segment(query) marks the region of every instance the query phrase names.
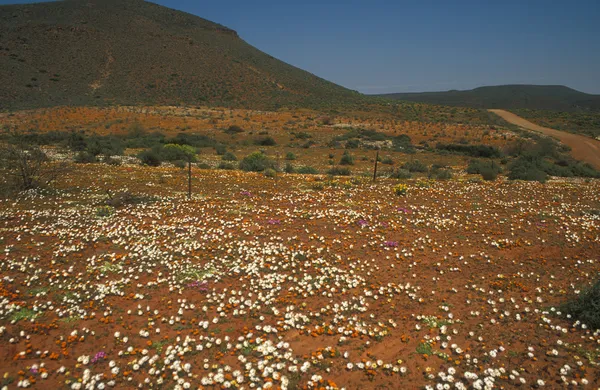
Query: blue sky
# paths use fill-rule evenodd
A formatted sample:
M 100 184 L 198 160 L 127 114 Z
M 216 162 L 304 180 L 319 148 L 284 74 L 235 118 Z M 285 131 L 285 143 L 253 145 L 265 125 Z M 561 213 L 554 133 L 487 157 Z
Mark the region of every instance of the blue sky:
M 521 0 L 491 1 L 483 0 L 445 1 L 423 0 L 408 1 L 306 0 L 301 1 L 153 0 L 153 2 L 200 16 L 235 29 L 245 41 L 277 58 L 346 87 L 366 93 L 429 91 L 473 88 L 478 86 L 515 83 L 524 84 L 562 84 L 589 93 L 600 93 L 600 0 Z M 15 2 L 0 0 L 0 5 Z

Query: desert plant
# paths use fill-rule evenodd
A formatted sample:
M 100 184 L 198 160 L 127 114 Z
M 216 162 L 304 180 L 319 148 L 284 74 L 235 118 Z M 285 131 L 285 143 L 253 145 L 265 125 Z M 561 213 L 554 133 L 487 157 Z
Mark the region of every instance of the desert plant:
M 584 290 L 576 297 L 562 305 L 560 309 L 565 315 L 569 315 L 583 324 L 592 329 L 600 329 L 600 279 L 598 279 L 592 286 Z
M 66 165 L 63 163 L 51 163 L 43 151 L 37 147 L 20 144 L 16 145 L 9 144 L 0 148 L 0 168 L 6 169 L 5 176 L 7 180 L 5 188 L 12 189 L 17 191 L 33 189 L 48 186 L 62 174 L 66 171 Z
M 264 146 L 274 146 L 278 143 L 272 137 L 268 136 L 268 137 L 258 139 L 253 142 L 257 145 Z
M 270 168 L 273 169 L 275 168 L 275 163 L 267 156 L 261 152 L 255 152 L 245 157 L 239 164 L 240 169 L 245 171 L 249 171 L 260 172 Z
M 340 160 L 340 165 L 354 165 L 354 158 L 347 152 L 349 151 L 345 151 Z
M 143 151 L 138 154 L 138 158 L 140 159 L 142 165 L 152 166 L 157 167 L 161 165 L 162 163 L 162 159 L 161 157 L 156 151 L 152 150 L 147 150 Z
M 417 172 L 424 173 L 422 172 L 427 172 L 427 166 L 419 161 L 420 160 L 412 160 L 414 161 L 409 161 L 405 163 L 402 167 L 412 173 Z
M 74 162 L 82 164 L 96 163 L 98 161 L 97 157 L 93 154 L 87 151 L 82 151 L 78 153 L 77 153 L 74 158 Z
M 297 158 L 295 154 L 291 152 L 288 152 L 286 155 L 285 159 L 289 161 L 297 160 L 295 159 Z
M 407 194 L 408 190 L 408 186 L 404 184 L 397 184 L 393 189 L 394 194 L 395 194 L 398 196 L 403 196 Z
M 231 163 L 226 162 L 223 161 L 218 165 L 218 169 L 229 170 L 234 170 L 235 168 L 235 166 Z
M 227 153 L 223 154 L 222 159 L 224 161 L 236 161 L 239 159 L 231 152 L 225 152 Z
M 397 168 L 399 169 L 394 170 L 390 176 L 391 178 L 398 179 L 408 179 L 412 178 L 412 176 L 411 172 L 406 169 L 401 168 Z
M 276 172 L 275 170 L 271 168 L 266 168 L 263 173 L 265 177 L 272 178 L 276 177 Z
M 341 167 L 333 167 L 327 171 L 328 176 L 329 175 L 336 176 L 349 176 L 352 174 L 351 173 L 350 169 Z
M 313 167 L 309 166 L 302 166 L 296 170 L 297 173 L 302 174 L 318 174 L 318 170 Z

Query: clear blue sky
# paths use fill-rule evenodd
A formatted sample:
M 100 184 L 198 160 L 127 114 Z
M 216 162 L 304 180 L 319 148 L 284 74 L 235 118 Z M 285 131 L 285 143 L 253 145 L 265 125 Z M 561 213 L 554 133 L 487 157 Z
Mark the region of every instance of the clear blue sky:
M 159 4 L 194 14 L 234 29 L 247 42 L 279 59 L 346 87 L 368 93 L 427 91 L 455 89 L 468 89 L 479 86 L 515 83 L 540 84 L 563 84 L 588 93 L 600 93 L 600 0 L 462 0 L 367 1 L 347 0 L 258 1 L 238 0 L 152 0 Z M 0 0 L 0 4 L 15 3 L 15 1 Z

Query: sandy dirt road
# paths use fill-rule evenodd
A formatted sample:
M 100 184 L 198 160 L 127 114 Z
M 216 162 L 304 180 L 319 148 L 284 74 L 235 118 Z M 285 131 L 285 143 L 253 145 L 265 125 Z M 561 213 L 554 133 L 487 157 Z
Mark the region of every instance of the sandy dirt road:
M 571 154 L 575 159 L 586 162 L 600 170 L 600 141 L 584 136 L 570 133 L 540 126 L 533 123 L 508 111 L 499 109 L 490 109 L 489 111 L 501 117 L 508 122 L 528 130 L 536 131 L 555 138 L 572 148 Z

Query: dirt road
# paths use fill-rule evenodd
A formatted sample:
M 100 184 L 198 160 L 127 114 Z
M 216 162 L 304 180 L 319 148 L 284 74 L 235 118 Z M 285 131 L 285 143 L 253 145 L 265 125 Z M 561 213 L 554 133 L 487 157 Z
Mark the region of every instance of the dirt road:
M 557 130 L 540 126 L 533 123 L 510 112 L 499 109 L 490 109 L 489 111 L 498 115 L 508 122 L 528 130 L 536 131 L 555 138 L 572 148 L 571 154 L 575 159 L 586 162 L 600 170 L 600 141 L 584 136 Z

